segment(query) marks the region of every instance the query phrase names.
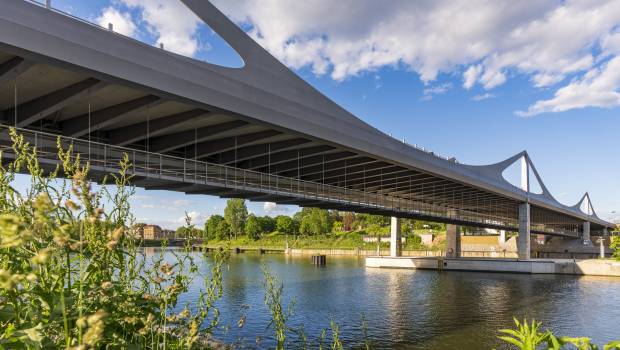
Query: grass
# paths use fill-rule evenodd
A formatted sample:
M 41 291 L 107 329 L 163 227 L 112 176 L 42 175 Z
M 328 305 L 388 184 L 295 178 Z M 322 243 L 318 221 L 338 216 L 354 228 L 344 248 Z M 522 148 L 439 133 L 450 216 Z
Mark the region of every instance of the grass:
M 216 240 L 208 241 L 210 245 L 220 246 L 229 245 L 233 247 L 285 247 L 287 240 L 289 248 L 300 249 L 352 249 L 373 250 L 377 249 L 377 243 L 368 243 L 363 241 L 364 232 L 354 231 L 352 232 L 341 232 L 324 235 L 304 236 L 295 236 L 291 235 L 287 236 L 278 232 L 263 235 L 257 240 L 253 240 L 245 236 L 241 236 L 230 240 Z M 414 239 L 408 239 L 402 248 L 408 250 L 442 249 L 438 247 L 431 247 L 423 245 L 418 241 Z M 381 249 L 389 249 L 389 242 L 384 242 L 380 244 Z

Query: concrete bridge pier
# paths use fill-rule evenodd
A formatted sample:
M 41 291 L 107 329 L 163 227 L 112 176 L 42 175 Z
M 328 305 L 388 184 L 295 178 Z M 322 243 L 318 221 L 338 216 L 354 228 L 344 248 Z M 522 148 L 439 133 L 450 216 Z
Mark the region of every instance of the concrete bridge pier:
M 530 215 L 530 203 L 524 203 L 519 206 L 519 234 L 517 243 L 518 243 L 517 250 L 518 248 L 518 259 L 523 260 L 530 260 L 530 253 L 531 237 L 530 230 L 531 226 Z
M 604 242 L 607 236 L 607 230 L 606 226 L 603 230 L 602 235 L 599 241 L 600 253 L 600 258 L 603 259 L 605 258 L 605 251 Z
M 459 225 L 447 224 L 446 227 L 446 257 L 451 258 L 461 258 L 461 240 L 460 227 Z
M 583 224 L 582 241 L 584 245 L 588 245 L 588 246 L 592 244 L 590 234 L 590 222 L 584 222 Z
M 500 230 L 499 233 L 498 243 L 501 248 L 503 249 L 505 248 L 506 240 L 506 231 L 504 230 Z
M 402 256 L 402 249 L 401 226 L 401 219 L 397 217 L 391 217 L 391 225 L 390 248 L 390 257 L 398 257 Z

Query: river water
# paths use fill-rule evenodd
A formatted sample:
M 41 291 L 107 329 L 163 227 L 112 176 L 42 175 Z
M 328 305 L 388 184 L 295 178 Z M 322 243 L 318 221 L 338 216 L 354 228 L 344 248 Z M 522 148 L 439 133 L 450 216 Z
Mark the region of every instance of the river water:
M 536 319 L 559 335 L 588 336 L 600 343 L 620 338 L 620 279 L 558 275 L 533 275 L 463 272 L 444 272 L 365 268 L 363 258 L 327 256 L 327 267 L 312 267 L 310 257 L 244 253 L 232 256 L 225 268 L 224 281 L 224 295 L 218 306 L 221 313 L 220 325 L 216 333 L 217 338 L 241 348 L 274 348 L 273 330 L 267 327 L 271 318 L 264 302 L 263 274 L 260 266 L 264 265 L 284 283 L 284 301 L 295 300 L 289 327 L 297 329 L 303 325 L 310 348 L 318 348 L 317 341 L 323 329 L 327 329 L 327 343 L 330 336 L 329 326 L 332 319 L 340 328 L 340 336 L 345 348 L 364 348 L 362 314 L 366 318 L 368 337 L 373 349 L 477 349 L 507 348 L 497 340 L 497 330 L 512 326 L 512 317 Z M 202 282 L 197 282 L 184 297 L 183 302 L 191 302 L 197 295 Z M 291 333 L 288 339 L 295 342 L 299 338 Z M 239 319 L 245 320 L 240 328 Z

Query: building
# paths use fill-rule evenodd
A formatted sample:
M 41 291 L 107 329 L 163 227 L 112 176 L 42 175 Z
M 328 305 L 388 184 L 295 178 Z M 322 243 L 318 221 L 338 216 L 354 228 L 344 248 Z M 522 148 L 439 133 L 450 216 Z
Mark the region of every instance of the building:
M 159 239 L 163 238 L 162 235 L 162 228 L 157 225 L 146 225 L 142 228 L 143 234 L 142 233 L 143 239 Z
M 151 240 L 172 239 L 175 235 L 175 231 L 162 229 L 159 225 L 144 225 L 139 228 L 141 238 L 147 240 Z

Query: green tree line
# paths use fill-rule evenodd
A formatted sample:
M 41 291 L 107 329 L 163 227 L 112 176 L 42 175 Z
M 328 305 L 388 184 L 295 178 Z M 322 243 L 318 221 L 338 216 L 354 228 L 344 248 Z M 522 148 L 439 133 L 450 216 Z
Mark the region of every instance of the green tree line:
M 275 217 L 265 216 L 257 216 L 248 212 L 245 199 L 229 199 L 223 215 L 212 215 L 207 221 L 202 232 L 194 227 L 191 236 L 196 237 L 202 237 L 209 240 L 221 240 L 234 239 L 244 235 L 253 240 L 259 239 L 262 235 L 276 232 L 283 234 L 295 236 L 300 235 L 306 236 L 323 235 L 336 232 L 362 231 L 371 235 L 388 235 L 390 230 L 390 218 L 385 216 L 328 210 L 317 208 L 304 208 L 292 216 L 280 215 Z M 411 233 L 415 230 L 425 229 L 444 230 L 446 225 L 416 220 L 402 219 L 402 229 L 404 234 Z M 188 236 L 188 232 L 183 232 L 183 236 Z M 182 230 L 189 230 L 185 226 Z

